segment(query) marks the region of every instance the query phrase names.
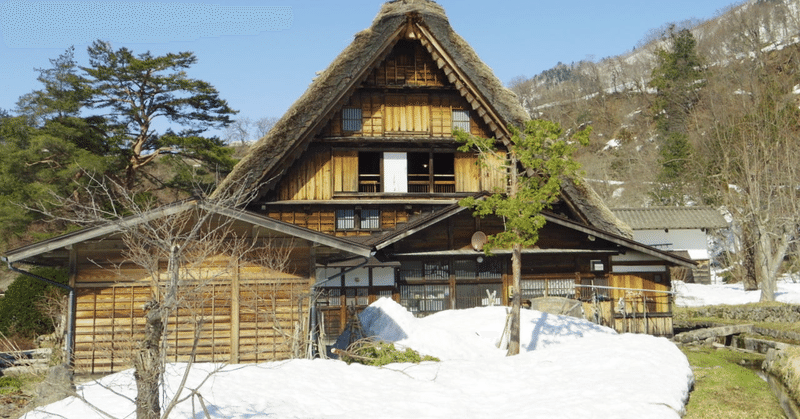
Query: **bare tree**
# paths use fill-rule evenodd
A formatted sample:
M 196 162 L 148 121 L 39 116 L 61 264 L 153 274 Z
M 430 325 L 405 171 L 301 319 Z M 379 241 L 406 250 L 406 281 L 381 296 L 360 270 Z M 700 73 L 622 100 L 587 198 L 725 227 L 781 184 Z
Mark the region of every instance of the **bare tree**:
M 238 143 L 243 146 L 248 144 L 249 142 L 257 140 L 266 135 L 279 119 L 275 117 L 264 117 L 254 120 L 248 117 L 235 119 L 227 128 L 223 137 L 226 143 L 231 144 Z
M 177 403 L 197 393 L 191 389 L 188 397 L 181 394 L 185 389 L 186 375 L 175 394 L 168 398 L 164 390 L 165 365 L 177 348 L 170 348 L 171 336 L 177 339 L 179 331 L 193 331 L 188 358 L 190 365 L 196 358 L 198 346 L 205 329 L 211 299 L 230 298 L 230 293 L 217 293 L 213 287 L 230 288 L 231 279 L 241 263 L 252 263 L 269 272 L 285 272 L 288 264 L 290 247 L 280 247 L 270 237 L 259 237 L 249 229 L 236 228 L 234 218 L 221 215 L 217 207 L 237 212 L 238 204 L 250 200 L 250 192 L 235 184 L 228 193 L 220 193 L 218 198 L 183 202 L 163 207 L 153 208 L 111 180 L 92 181 L 81 196 L 93 197 L 88 203 L 72 197 L 60 200 L 61 204 L 69 208 L 72 215 L 70 221 L 93 225 L 114 224 L 118 226 L 123 244 L 123 262 L 115 265 L 121 279 L 124 270 L 132 265 L 145 274 L 152 294 L 145 306 L 145 324 L 143 333 L 133 334 L 142 337 L 134 343 L 132 359 L 137 388 L 136 415 L 138 419 L 166 418 Z
M 800 197 L 797 186 L 800 157 L 796 142 L 800 129 L 797 122 L 800 116 L 792 90 L 800 82 L 800 78 L 792 72 L 780 71 L 784 67 L 797 65 L 800 59 L 796 52 L 785 51 L 780 54 L 759 54 L 736 65 L 730 64 L 723 73 L 713 79 L 713 100 L 708 101 L 709 111 L 706 123 L 712 132 L 700 142 L 703 159 L 699 178 L 708 180 L 707 190 L 714 192 L 729 210 L 739 228 L 743 281 L 759 284 L 761 290 L 761 301 L 774 301 L 777 278 L 784 259 L 797 241 L 800 224 Z

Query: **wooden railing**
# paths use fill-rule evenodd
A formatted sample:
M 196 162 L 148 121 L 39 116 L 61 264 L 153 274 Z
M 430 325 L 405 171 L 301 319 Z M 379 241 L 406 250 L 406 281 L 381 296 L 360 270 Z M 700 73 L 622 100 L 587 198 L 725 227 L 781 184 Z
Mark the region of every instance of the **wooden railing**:
M 374 193 L 381 192 L 380 174 L 359 174 L 359 182 L 358 191 L 361 192 Z
M 409 193 L 452 193 L 456 192 L 455 185 L 455 174 L 434 174 L 432 182 L 429 174 L 408 174 L 408 189 Z

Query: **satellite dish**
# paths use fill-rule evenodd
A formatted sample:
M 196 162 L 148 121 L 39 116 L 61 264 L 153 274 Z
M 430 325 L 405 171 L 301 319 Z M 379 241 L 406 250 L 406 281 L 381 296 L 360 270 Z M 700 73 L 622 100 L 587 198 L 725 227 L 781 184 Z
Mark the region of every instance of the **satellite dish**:
M 481 231 L 476 231 L 471 238 L 471 245 L 474 250 L 478 251 L 482 251 L 484 246 L 487 241 L 487 236 Z

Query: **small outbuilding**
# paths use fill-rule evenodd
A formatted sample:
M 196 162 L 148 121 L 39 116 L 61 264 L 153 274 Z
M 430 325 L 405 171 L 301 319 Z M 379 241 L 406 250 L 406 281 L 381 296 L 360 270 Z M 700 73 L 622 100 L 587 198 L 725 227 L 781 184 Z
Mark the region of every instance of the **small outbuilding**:
M 612 209 L 614 215 L 633 229 L 633 239 L 639 242 L 666 251 L 675 252 L 688 257 L 697 263 L 696 267 L 690 270 L 686 270 L 684 277 L 687 282 L 692 282 L 708 284 L 710 280 L 710 266 L 711 255 L 709 249 L 709 233 L 715 230 L 727 228 L 728 223 L 719 211 L 710 207 L 650 207 L 646 208 L 622 208 Z M 673 279 L 681 279 L 674 276 Z

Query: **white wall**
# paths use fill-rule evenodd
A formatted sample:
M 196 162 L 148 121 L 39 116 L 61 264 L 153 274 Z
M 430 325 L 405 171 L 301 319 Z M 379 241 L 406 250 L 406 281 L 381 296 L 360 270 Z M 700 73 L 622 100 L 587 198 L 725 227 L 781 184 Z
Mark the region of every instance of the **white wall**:
M 672 229 L 666 232 L 662 229 L 656 230 L 634 230 L 634 239 L 642 243 L 655 246 L 663 250 L 685 250 L 689 252 L 690 257 L 694 260 L 702 260 L 710 258 L 708 251 L 706 234 L 701 229 Z M 660 246 L 665 244 L 671 244 L 668 247 Z

